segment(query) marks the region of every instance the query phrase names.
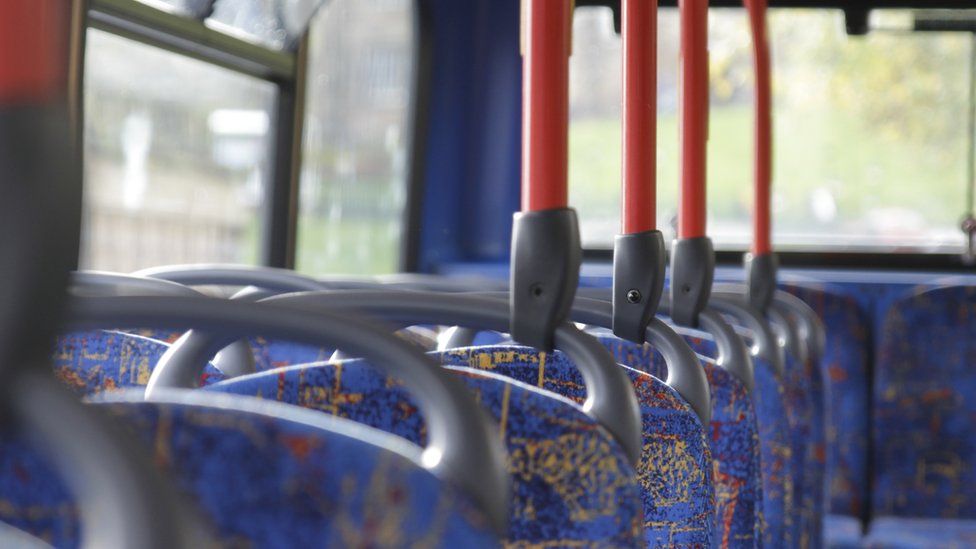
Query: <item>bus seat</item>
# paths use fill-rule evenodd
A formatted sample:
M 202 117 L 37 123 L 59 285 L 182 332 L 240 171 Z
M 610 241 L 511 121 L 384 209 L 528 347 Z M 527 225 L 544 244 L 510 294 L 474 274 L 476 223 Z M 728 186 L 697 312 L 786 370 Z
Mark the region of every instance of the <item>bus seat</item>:
M 608 543 L 621 546 L 637 545 L 642 538 L 641 503 L 636 473 L 613 438 L 573 402 L 488 371 L 453 368 L 477 394 L 480 403 L 499 423 L 509 451 L 514 494 L 507 543 L 517 545 Z M 206 387 L 205 391 L 252 395 L 288 403 L 358 421 L 422 444 L 427 434 L 423 422 L 411 398 L 399 384 L 358 359 L 328 363 L 300 365 L 239 377 Z
M 710 359 L 701 359 L 711 390 L 712 415 L 708 433 L 708 442 L 714 462 L 716 499 L 717 537 L 723 547 L 738 545 L 762 545 L 762 482 L 760 468 L 760 445 L 755 410 L 745 385 Z M 667 378 L 667 367 L 663 356 L 650 345 L 639 345 L 604 333 L 597 337 L 614 355 L 618 362 L 663 379 Z M 686 328 L 674 327 L 675 331 L 681 334 Z
M 885 315 L 876 365 L 873 393 L 874 432 L 872 516 L 888 517 L 976 519 L 976 421 L 976 401 L 972 398 L 976 385 L 976 286 L 956 286 L 917 291 L 895 302 Z
M 706 441 L 705 430 L 696 414 L 678 393 L 659 379 L 633 368 L 623 366 L 632 380 L 640 403 L 643 429 L 643 450 L 638 470 L 644 501 L 645 540 L 651 546 L 712 546 L 715 541 L 715 501 L 711 452 Z M 494 372 L 564 396 L 582 404 L 586 394 L 582 376 L 578 368 L 561 352 L 546 353 L 514 345 L 459 348 L 438 353 L 443 364 L 468 367 Z
M 772 365 L 760 356 L 752 355 L 755 391 L 751 395 L 758 431 L 762 488 L 763 534 L 762 538 L 765 546 L 776 547 L 784 544 L 784 540 L 791 540 L 792 530 L 787 531 L 793 523 L 794 503 L 793 489 L 794 477 L 792 470 L 790 440 L 790 427 L 786 417 L 785 391 Z M 717 343 L 712 335 L 702 331 L 685 327 L 675 327 L 692 349 L 705 359 L 714 360 L 718 355 Z M 755 336 L 751 330 L 742 326 L 733 327 L 751 348 Z
M 816 359 L 807 342 L 794 331 L 792 335 L 800 348 L 794 354 L 788 347 L 785 358 L 787 389 L 792 406 L 788 408 L 794 410 L 796 422 L 795 428 L 800 437 L 794 446 L 795 451 L 802 452 L 802 457 L 797 459 L 798 464 L 802 458 L 802 475 L 795 488 L 801 521 L 797 530 L 800 545 L 818 547 L 822 545 L 826 465 L 825 400 L 823 379 L 819 365 L 815 363 Z M 781 311 L 786 329 L 795 330 L 797 320 L 791 312 Z
M 113 331 L 87 331 L 64 334 L 56 339 L 53 354 L 53 365 L 56 376 L 73 391 L 81 397 L 101 392 L 144 386 L 148 383 L 152 370 L 169 347 L 167 343 L 132 334 Z M 202 385 L 222 380 L 225 376 L 209 364 L 200 381 Z
M 391 547 L 439 540 L 439 547 L 496 547 L 487 519 L 468 501 L 421 466 L 421 450 L 387 434 L 348 421 L 258 399 L 181 390 L 170 392 L 164 400 L 145 402 L 140 391 L 101 394 L 93 405 L 110 415 L 152 454 L 156 465 L 168 471 L 209 521 L 220 544 L 228 546 L 247 545 L 266 547 L 357 546 Z M 76 547 L 81 542 L 78 513 L 68 492 L 54 473 L 19 436 L 5 437 L 0 457 L 0 487 L 5 504 L 0 506 L 0 520 L 60 547 Z
M 823 286 L 787 285 L 784 289 L 802 299 L 817 312 L 826 328 L 826 343 L 820 366 L 826 385 L 826 402 L 827 470 L 826 487 L 828 500 L 827 513 L 838 516 L 833 521 L 838 523 L 842 516 L 851 517 L 858 526 L 866 513 L 868 465 L 869 408 L 868 404 L 869 386 L 868 382 L 870 338 L 868 322 L 854 298 Z M 826 534 L 836 531 L 845 532 L 845 529 L 824 528 Z

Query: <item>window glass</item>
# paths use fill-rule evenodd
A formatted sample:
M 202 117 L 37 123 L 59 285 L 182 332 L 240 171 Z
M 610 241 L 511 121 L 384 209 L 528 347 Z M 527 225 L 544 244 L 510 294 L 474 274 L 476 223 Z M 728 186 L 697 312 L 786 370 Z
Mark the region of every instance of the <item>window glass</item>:
M 276 92 L 271 84 L 93 29 L 88 32 L 85 86 L 85 210 L 81 260 L 83 268 L 128 271 L 163 264 L 205 262 L 257 263 L 260 219 L 267 165 L 271 115 Z
M 769 25 L 774 66 L 775 135 L 774 140 L 774 241 L 783 250 L 825 249 L 879 251 L 961 251 L 964 239 L 958 225 L 963 215 L 966 180 L 967 96 L 970 37 L 967 33 L 916 33 L 875 31 L 866 36 L 847 36 L 839 10 L 770 10 Z M 574 26 L 574 53 L 571 63 L 571 201 L 579 212 L 585 246 L 609 248 L 619 227 L 620 150 L 620 38 L 614 33 L 610 11 L 602 8 L 578 8 Z M 753 63 L 748 23 L 744 10 L 712 9 L 710 14 L 711 96 L 709 156 L 709 231 L 719 249 L 745 249 L 751 238 L 753 127 Z M 677 114 L 679 21 L 675 9 L 661 10 L 659 43 L 658 220 L 670 239 L 677 202 L 679 156 Z M 872 22 L 902 23 L 906 12 L 881 12 Z
M 408 152 L 410 143 L 409 120 L 413 64 L 413 2 L 409 0 L 333 0 L 320 10 L 311 26 L 305 130 L 297 257 L 297 269 L 310 274 L 341 273 L 384 273 L 398 270 L 407 182 Z

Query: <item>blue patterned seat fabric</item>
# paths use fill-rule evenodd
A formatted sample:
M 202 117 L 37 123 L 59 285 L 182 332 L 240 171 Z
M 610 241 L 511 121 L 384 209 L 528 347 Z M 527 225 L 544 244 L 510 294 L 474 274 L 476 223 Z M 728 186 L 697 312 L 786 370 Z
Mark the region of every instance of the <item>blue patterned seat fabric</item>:
M 716 499 L 717 537 L 722 547 L 754 547 L 762 544 L 762 482 L 760 468 L 760 442 L 754 407 L 744 385 L 709 359 L 702 359 L 711 392 L 712 415 L 708 435 L 708 441 L 714 462 Z M 640 345 L 605 334 L 598 337 L 602 344 L 610 350 L 619 362 L 663 379 L 667 377 L 667 366 L 663 356 L 650 345 Z
M 252 337 L 247 339 L 255 358 L 255 369 L 259 372 L 292 365 L 307 364 L 329 361 L 332 357 L 335 349 L 294 343 L 286 341 L 261 337 Z M 435 349 L 437 345 L 436 334 L 432 328 L 416 326 L 400 330 L 396 333 L 401 337 L 428 350 Z
M 644 524 L 646 544 L 653 547 L 712 547 L 715 543 L 715 503 L 712 459 L 701 421 L 679 394 L 656 377 L 622 365 L 632 379 L 641 409 L 643 430 L 643 454 L 638 468 L 644 501 Z M 441 362 L 446 365 L 456 365 L 491 371 L 567 397 L 580 404 L 587 398 L 582 374 L 562 352 L 546 353 L 523 347 L 503 345 L 456 349 L 439 353 Z
M 789 401 L 788 412 L 792 411 L 794 440 L 794 452 L 802 453 L 801 459 L 794 455 L 794 464 L 801 464 L 803 474 L 795 485 L 796 500 L 799 506 L 800 518 L 796 538 L 802 547 L 818 547 L 822 545 L 826 459 L 824 419 L 824 386 L 820 368 L 812 360 L 800 361 L 787 352 L 785 361 L 786 371 L 785 378 Z
M 896 302 L 887 313 L 875 370 L 874 395 L 873 516 L 932 518 L 976 519 L 976 398 L 976 291 L 976 287 L 949 287 L 915 293 Z
M 764 523 L 763 545 L 767 547 L 790 546 L 793 540 L 794 490 L 794 480 L 792 459 L 791 432 L 786 413 L 786 392 L 771 364 L 764 359 L 754 356 L 754 388 L 752 402 L 754 406 L 759 433 L 763 498 L 762 503 Z M 689 330 L 682 335 L 696 353 L 713 360 L 718 356 L 717 346 L 713 338 L 706 333 Z M 748 330 L 737 326 L 737 331 L 746 338 L 748 344 L 752 344 Z
M 818 313 L 826 328 L 826 342 L 821 368 L 827 384 L 826 429 L 826 481 L 828 493 L 827 512 L 861 518 L 866 512 L 868 468 L 868 443 L 870 420 L 868 400 L 869 390 L 869 350 L 871 344 L 869 322 L 855 299 L 829 287 L 785 286 L 786 290 L 802 299 Z
M 160 402 L 143 402 L 141 393 L 105 393 L 103 402 L 92 404 L 115 418 L 153 455 L 154 463 L 173 474 L 180 487 L 195 502 L 197 511 L 207 517 L 221 546 L 290 547 L 470 547 L 496 547 L 485 518 L 473 505 L 422 467 L 419 448 L 390 435 L 349 422 L 281 404 L 243 397 L 179 390 Z M 4 433 L 0 461 L 0 520 L 60 547 L 77 547 L 80 542 L 77 510 L 61 481 L 47 464 L 15 434 Z
M 509 451 L 509 466 L 514 483 L 513 505 L 507 543 L 516 546 L 579 546 L 597 544 L 636 546 L 642 540 L 642 509 L 637 474 L 611 436 L 571 401 L 494 374 L 463 368 L 453 369 L 476 392 L 480 402 L 499 423 Z M 410 395 L 394 380 L 383 375 L 359 359 L 325 364 L 299 365 L 233 379 L 210 386 L 203 390 L 245 394 L 297 405 L 364 423 L 422 444 L 426 436 L 425 424 Z
M 862 546 L 871 549 L 968 549 L 976 546 L 976 520 L 944 519 L 929 519 L 890 517 L 877 517 L 872 522 Z
M 785 546 L 810 546 L 817 543 L 822 533 L 822 519 L 812 487 L 823 485 L 823 460 L 822 432 L 822 417 L 816 418 L 810 364 L 802 364 L 793 358 L 789 353 L 785 353 L 785 375 L 780 379 L 765 360 L 754 356 L 757 395 L 759 400 L 763 400 L 780 391 L 779 403 L 768 401 L 764 403 L 757 402 L 757 414 L 760 418 L 760 438 L 764 436 L 763 418 L 774 420 L 758 409 L 769 406 L 769 411 L 776 409 L 785 416 L 787 423 L 789 450 L 786 454 L 789 473 L 784 482 L 783 513 L 783 538 Z M 754 344 L 748 330 L 743 328 L 734 317 L 723 315 L 746 340 L 749 345 Z M 767 525 L 774 525 L 772 518 L 767 514 Z M 762 460 L 766 462 L 766 451 Z
M 53 368 L 58 378 L 78 395 L 85 396 L 105 391 L 113 391 L 126 388 L 141 387 L 146 385 L 156 364 L 169 347 L 166 343 L 136 335 L 113 331 L 88 331 L 65 334 L 57 338 L 53 354 Z M 200 380 L 203 385 L 224 379 L 224 375 L 209 364 Z

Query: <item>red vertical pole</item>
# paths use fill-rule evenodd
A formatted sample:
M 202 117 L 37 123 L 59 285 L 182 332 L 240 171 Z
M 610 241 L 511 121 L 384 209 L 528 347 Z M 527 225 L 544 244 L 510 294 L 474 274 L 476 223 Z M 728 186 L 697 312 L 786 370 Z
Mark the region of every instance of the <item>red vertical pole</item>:
M 1 0 L 0 5 L 0 104 L 23 103 L 43 103 L 65 94 L 65 49 L 67 41 L 64 31 L 68 12 L 66 0 Z
M 755 171 L 754 175 L 755 209 L 753 216 L 754 234 L 752 253 L 757 256 L 771 253 L 771 206 L 770 202 L 772 179 L 772 129 L 771 64 L 766 23 L 766 0 L 744 0 L 748 10 L 753 37 L 753 47 L 756 78 L 755 83 L 755 118 L 754 151 Z
M 680 53 L 681 57 L 681 188 L 678 238 L 683 239 L 706 237 L 706 150 L 708 135 L 709 83 L 708 29 L 708 0 L 679 0 L 681 27 Z
M 657 0 L 622 0 L 623 68 L 623 113 L 622 234 L 632 234 L 654 230 L 656 226 L 656 119 L 657 97 Z
M 525 212 L 565 208 L 568 203 L 568 170 L 569 56 L 571 49 L 572 0 L 523 0 L 523 109 L 522 208 Z

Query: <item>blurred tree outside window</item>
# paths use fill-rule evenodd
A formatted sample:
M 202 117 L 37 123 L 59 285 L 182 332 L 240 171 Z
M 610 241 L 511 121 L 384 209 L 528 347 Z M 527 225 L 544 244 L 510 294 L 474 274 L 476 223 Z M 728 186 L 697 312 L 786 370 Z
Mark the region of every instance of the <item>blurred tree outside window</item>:
M 871 33 L 866 36 L 846 36 L 842 12 L 835 10 L 771 9 L 769 23 L 774 69 L 774 242 L 782 250 L 961 252 L 965 240 L 958 227 L 963 214 L 966 180 L 967 96 L 970 37 L 965 33 Z M 580 8 L 575 17 L 571 79 L 570 202 L 579 211 L 584 245 L 593 248 L 609 248 L 619 228 L 620 166 L 620 37 L 614 33 L 610 11 L 604 8 Z M 710 15 L 711 97 L 708 175 L 709 231 L 718 249 L 746 249 L 751 238 L 753 131 L 753 63 L 748 22 L 743 9 L 712 9 Z M 661 10 L 659 38 L 658 212 L 661 228 L 669 234 L 677 205 L 679 155 L 677 113 L 678 99 L 678 20 L 676 9 Z M 880 19 L 905 17 L 905 12 L 880 10 Z

